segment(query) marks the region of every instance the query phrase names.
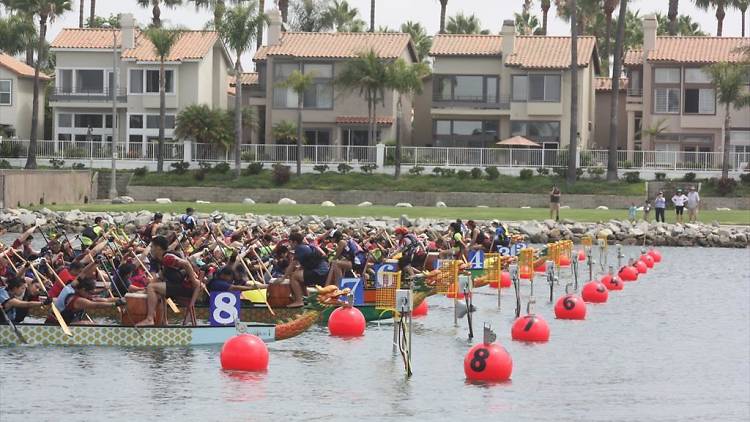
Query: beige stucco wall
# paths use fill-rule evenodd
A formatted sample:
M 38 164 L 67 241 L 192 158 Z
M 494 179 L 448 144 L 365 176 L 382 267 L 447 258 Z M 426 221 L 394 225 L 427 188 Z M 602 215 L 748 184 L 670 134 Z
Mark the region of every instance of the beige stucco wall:
M 0 125 L 9 125 L 15 128 L 15 136 L 21 139 L 29 139 L 31 130 L 31 120 L 33 105 L 33 78 L 19 77 L 15 73 L 10 71 L 3 67 L 0 67 L 0 79 L 7 79 L 11 80 L 11 106 L 0 105 Z M 40 81 L 40 91 L 38 112 L 39 117 L 37 127 L 39 140 L 43 135 L 44 109 L 44 100 L 46 81 Z
M 0 207 L 13 207 L 46 204 L 65 204 L 82 203 L 87 200 L 91 199 L 91 175 L 89 171 L 58 170 L 0 170 L 0 180 L 2 187 L 2 197 L 0 203 Z

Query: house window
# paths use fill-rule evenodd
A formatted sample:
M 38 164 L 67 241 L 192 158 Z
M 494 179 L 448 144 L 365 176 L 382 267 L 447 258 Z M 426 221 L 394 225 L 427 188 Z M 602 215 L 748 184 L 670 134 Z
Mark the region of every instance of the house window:
M 160 115 L 146 115 L 146 128 L 151 129 L 158 129 L 160 121 Z M 175 115 L 165 115 L 165 129 L 174 129 L 175 123 Z
M 484 91 L 483 84 L 483 77 L 479 76 L 455 76 L 455 83 L 453 87 L 453 99 L 457 101 L 484 101 L 483 95 Z
M 304 107 L 316 109 L 329 109 L 333 108 L 333 65 L 329 64 L 305 64 L 303 67 L 304 73 L 313 77 L 313 84 L 304 94 Z
M 640 112 L 636 112 L 634 119 L 635 132 L 634 135 L 634 140 L 639 141 L 641 140 L 642 122 L 642 115 Z
M 520 135 L 533 140 L 559 142 L 560 138 L 560 121 L 511 121 L 511 135 L 514 136 Z
M 76 128 L 89 128 L 87 127 L 96 128 L 103 128 L 103 116 L 100 114 L 76 114 L 74 119 Z
M 57 91 L 61 93 L 73 93 L 73 71 L 69 69 L 62 69 L 58 70 L 59 76 L 57 83 Z
M 58 115 L 58 122 L 57 126 L 61 128 L 68 128 L 72 127 L 72 114 L 65 113 L 61 113 L 59 114 Z
M 438 135 L 451 135 L 451 121 L 449 120 L 436 120 L 435 125 L 435 133 Z
M 685 83 L 709 84 L 713 83 L 711 77 L 704 69 L 700 68 L 685 68 Z
M 159 81 L 160 79 L 159 74 L 159 70 L 145 70 L 145 93 L 160 93 Z M 165 70 L 165 93 L 174 93 L 173 78 L 174 70 Z
M 654 113 L 665 113 L 674 114 L 679 113 L 680 101 L 680 92 L 679 88 L 654 88 Z
M 139 129 L 143 128 L 143 115 L 135 114 L 129 116 L 129 127 L 132 129 Z
M 112 116 L 111 114 L 107 114 L 106 116 L 105 114 L 105 127 L 108 128 L 112 128 Z
M 86 70 L 80 69 L 76 71 L 76 92 L 86 94 L 100 94 L 104 93 L 104 72 L 101 70 Z
M 685 90 L 684 105 L 684 113 L 689 114 L 715 114 L 715 90 L 712 88 L 690 88 Z
M 482 121 L 463 121 L 457 120 L 453 122 L 453 135 L 460 135 L 464 136 L 469 135 L 478 135 L 482 134 Z
M 138 94 L 143 93 L 143 71 L 140 69 L 131 69 L 129 73 L 130 77 L 129 83 L 130 87 L 129 92 L 133 94 Z
M 492 120 L 434 120 L 433 122 L 436 139 L 436 146 L 445 147 L 464 147 L 468 146 L 475 147 L 488 147 L 492 143 L 496 141 L 499 125 L 498 121 Z
M 680 68 L 656 68 L 655 71 L 654 82 L 658 84 L 680 84 Z
M 512 75 L 512 101 L 518 101 L 525 102 L 528 98 L 528 77 L 525 75 Z
M 0 105 L 12 105 L 12 80 L 0 80 Z
M 330 145 L 331 139 L 331 133 L 330 129 L 315 129 L 313 130 L 305 130 L 304 134 L 305 145 Z
M 282 87 L 278 85 L 287 81 L 289 77 L 295 70 L 299 70 L 299 66 L 297 64 L 285 63 L 280 63 L 273 66 L 274 72 L 273 83 L 274 81 L 273 96 L 273 106 L 276 108 L 296 108 L 298 104 L 297 94 L 289 87 Z
M 497 90 L 498 84 L 498 78 L 493 76 L 446 75 L 436 76 L 433 92 L 433 100 L 438 101 L 456 101 L 465 102 L 496 103 L 498 94 Z
M 529 101 L 544 102 L 560 102 L 561 86 L 561 80 L 560 75 L 528 75 L 528 86 Z
M 58 141 L 70 142 L 72 139 L 72 135 L 70 134 L 58 134 L 58 138 L 57 136 Z

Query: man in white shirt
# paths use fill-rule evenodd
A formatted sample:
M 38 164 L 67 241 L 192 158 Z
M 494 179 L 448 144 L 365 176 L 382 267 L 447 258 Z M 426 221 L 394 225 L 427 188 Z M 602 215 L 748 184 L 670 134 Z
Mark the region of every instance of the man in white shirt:
M 678 188 L 675 194 L 671 199 L 675 207 L 677 223 L 683 223 L 683 215 L 685 204 L 688 198 L 683 192 L 681 188 Z
M 690 223 L 694 223 L 697 222 L 697 217 L 700 204 L 700 197 L 694 186 L 691 186 L 688 193 L 686 205 L 688 210 L 688 218 Z

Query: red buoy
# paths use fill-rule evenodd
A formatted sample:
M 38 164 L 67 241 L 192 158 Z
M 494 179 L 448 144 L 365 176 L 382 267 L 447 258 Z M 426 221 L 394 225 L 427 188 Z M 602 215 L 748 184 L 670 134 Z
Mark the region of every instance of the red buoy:
M 661 254 L 656 249 L 652 249 L 647 253 L 654 259 L 655 263 L 657 263 L 661 262 L 662 258 Z
M 230 338 L 223 344 L 220 354 L 220 360 L 222 368 L 226 370 L 249 371 L 264 371 L 268 368 L 269 354 L 266 344 L 258 337 L 250 334 L 241 334 Z
M 495 281 L 490 282 L 489 286 L 491 287 L 489 288 L 498 288 L 498 284 L 501 288 L 507 288 L 511 286 L 512 285 L 511 280 L 510 273 L 506 271 L 502 271 L 499 283 Z
M 569 294 L 560 297 L 556 303 L 554 310 L 557 319 L 580 320 L 585 319 L 586 311 L 586 305 L 582 298 L 574 294 Z
M 643 274 L 647 273 L 648 269 L 647 265 L 642 261 L 640 260 L 636 262 L 635 263 L 634 265 L 639 274 Z
M 623 290 L 624 286 L 622 280 L 617 276 L 613 276 L 609 274 L 605 274 L 599 281 L 609 290 Z
M 428 304 L 426 300 L 424 300 L 415 308 L 414 308 L 412 312 L 412 316 L 416 317 L 419 316 L 426 316 L 428 313 Z
M 621 279 L 626 282 L 632 281 L 636 281 L 638 277 L 638 271 L 635 267 L 631 266 L 625 266 L 621 268 L 618 274 Z
M 577 255 L 579 263 L 580 262 L 582 262 L 586 260 L 586 254 L 584 250 L 579 250 Z
M 649 269 L 653 268 L 655 264 L 653 257 L 647 254 L 643 254 L 640 258 L 640 260 L 644 262 Z
M 543 262 L 541 264 L 536 267 L 535 267 L 534 271 L 537 273 L 542 273 L 542 274 L 546 273 L 546 264 L 547 263 Z
M 459 293 L 453 292 L 448 292 L 445 297 L 453 299 L 454 298 L 459 299 L 463 299 L 465 298 L 465 294 L 462 292 L 457 292 Z
M 543 318 L 537 315 L 531 314 L 518 318 L 514 323 L 511 331 L 512 339 L 517 341 L 534 342 L 546 342 L 549 340 L 550 332 L 549 326 Z
M 497 343 L 480 343 L 471 348 L 464 359 L 464 371 L 467 379 L 471 381 L 498 382 L 506 381 L 510 378 L 512 371 L 512 360 L 506 349 Z
M 559 259 L 559 265 L 562 267 L 569 267 L 571 264 L 570 258 L 566 256 L 561 256 Z
M 601 282 L 597 281 L 591 281 L 583 286 L 582 292 L 582 297 L 585 302 L 594 303 L 603 303 L 607 302 L 608 298 L 608 290 L 605 285 Z
M 364 335 L 366 321 L 361 311 L 355 307 L 339 307 L 332 312 L 328 320 L 328 327 L 329 331 L 332 336 L 347 337 L 356 337 Z
M 525 273 L 521 272 L 519 275 L 519 278 L 522 279 L 531 279 L 531 273 Z

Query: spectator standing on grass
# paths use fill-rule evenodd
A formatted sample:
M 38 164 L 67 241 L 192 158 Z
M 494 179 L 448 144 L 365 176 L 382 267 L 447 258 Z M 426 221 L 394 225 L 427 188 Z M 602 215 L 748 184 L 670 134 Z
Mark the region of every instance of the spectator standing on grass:
M 689 191 L 687 195 L 687 200 L 686 204 L 688 211 L 688 219 L 691 224 L 697 222 L 698 211 L 700 206 L 700 197 L 694 186 L 690 186 Z
M 654 203 L 655 213 L 656 217 L 656 221 L 664 223 L 665 221 L 665 216 L 666 200 L 664 196 L 663 192 L 660 191 L 655 198 Z
M 675 207 L 676 217 L 677 223 L 683 223 L 683 218 L 684 208 L 688 198 L 684 193 L 681 188 L 678 188 L 675 194 L 671 199 Z
M 561 193 L 559 189 L 556 185 L 553 185 L 552 189 L 550 193 L 550 218 L 554 217 L 555 221 L 559 221 L 559 217 L 560 203 Z

